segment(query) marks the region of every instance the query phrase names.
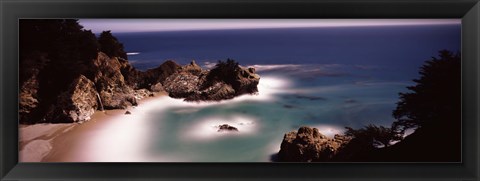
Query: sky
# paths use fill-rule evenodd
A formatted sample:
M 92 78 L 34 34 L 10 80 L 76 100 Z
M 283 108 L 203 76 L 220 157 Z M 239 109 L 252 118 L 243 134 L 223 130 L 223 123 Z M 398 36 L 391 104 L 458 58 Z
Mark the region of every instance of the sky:
M 80 24 L 84 26 L 84 29 L 91 30 L 95 33 L 100 33 L 106 30 L 110 30 L 115 33 L 142 32 L 173 31 L 215 30 L 240 29 L 255 29 L 278 28 L 298 28 L 321 27 L 350 27 L 373 26 L 398 26 L 421 25 L 437 25 L 460 24 L 462 20 L 458 19 L 80 19 Z

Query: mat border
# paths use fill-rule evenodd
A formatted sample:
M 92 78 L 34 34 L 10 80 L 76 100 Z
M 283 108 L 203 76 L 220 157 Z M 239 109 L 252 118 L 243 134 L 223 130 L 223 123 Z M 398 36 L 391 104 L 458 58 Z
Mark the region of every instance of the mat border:
M 0 180 L 172 180 L 336 180 L 479 180 L 479 158 L 479 106 L 480 34 L 480 6 L 478 0 L 338 0 L 309 0 L 291 1 L 269 0 L 207 0 L 195 1 L 191 0 L 163 1 L 143 0 L 139 1 L 129 0 L 121 1 L 95 0 L 36 0 L 0 0 L 0 53 L 1 57 L 0 66 Z M 21 18 L 462 18 L 462 71 L 463 163 L 332 163 L 322 164 L 278 163 L 111 163 L 18 163 L 18 126 L 17 122 L 18 88 L 18 40 L 18 26 L 17 21 Z

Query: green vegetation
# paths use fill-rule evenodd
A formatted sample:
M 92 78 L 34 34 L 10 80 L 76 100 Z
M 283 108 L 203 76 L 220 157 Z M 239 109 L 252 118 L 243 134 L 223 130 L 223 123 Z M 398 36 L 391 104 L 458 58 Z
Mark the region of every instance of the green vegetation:
M 371 125 L 366 126 L 363 128 L 356 130 L 352 128 L 348 127 L 346 127 L 347 131 L 345 133 L 346 136 L 350 136 L 353 137 L 358 141 L 359 141 L 364 145 L 374 147 L 386 147 L 390 146 L 392 141 L 398 141 L 402 139 L 402 136 L 398 134 L 395 134 L 391 128 L 389 128 L 382 126 L 378 126 L 370 124 Z
M 98 39 L 99 45 L 100 43 L 100 51 L 105 53 L 106 54 L 110 57 L 119 57 L 125 59 L 127 59 L 127 55 L 125 51 L 124 50 L 123 44 L 118 41 L 116 37 L 114 37 L 111 33 L 111 31 L 103 31 L 100 35 Z
M 400 93 L 400 100 L 397 104 L 397 108 L 393 111 L 393 115 L 397 120 L 393 126 L 394 129 L 401 132 L 407 129 L 441 124 L 446 125 L 456 122 L 459 124 L 460 117 L 461 97 L 461 65 L 460 61 L 461 57 L 459 53 L 455 54 L 446 50 L 439 51 L 439 58 L 432 57 L 432 60 L 426 61 L 425 65 L 421 67 L 420 72 L 421 77 L 413 81 L 417 83 L 415 86 L 406 87 L 412 92 L 404 93 Z
M 22 69 L 20 69 L 20 84 L 30 77 L 34 70 L 42 70 L 39 76 L 40 86 L 48 88 L 46 92 L 40 92 L 40 94 L 45 94 L 53 96 L 57 95 L 62 90 L 66 89 L 69 83 L 81 73 L 89 70 L 88 65 L 92 59 L 96 58 L 98 50 L 98 43 L 94 34 L 88 30 L 84 30 L 82 26 L 78 24 L 78 20 L 70 19 L 51 19 L 41 20 L 34 19 L 30 20 L 20 20 L 20 46 L 20 62 Z M 39 59 L 39 54 L 44 55 Z
M 19 47 L 20 59 L 19 80 L 20 88 L 28 92 L 33 92 L 32 95 L 38 100 L 39 104 L 32 112 L 32 118 L 39 118 L 47 112 L 52 111 L 53 105 L 57 99 L 58 95 L 66 90 L 73 80 L 82 74 L 91 80 L 94 80 L 93 60 L 97 58 L 98 53 L 101 49 L 110 51 L 112 56 L 121 56 L 126 59 L 126 55 L 120 52 L 124 52 L 123 47 L 109 32 L 105 32 L 97 39 L 94 33 L 89 30 L 85 30 L 76 19 L 21 19 L 19 22 Z M 35 122 L 38 120 L 29 120 Z
M 238 71 L 240 70 L 239 63 L 232 59 L 226 59 L 228 60 L 224 61 L 219 60 L 215 67 L 211 70 L 207 77 L 208 80 L 214 80 L 210 82 L 212 82 L 217 80 L 221 80 L 225 81 L 225 83 L 232 85 L 235 83 L 236 76 Z

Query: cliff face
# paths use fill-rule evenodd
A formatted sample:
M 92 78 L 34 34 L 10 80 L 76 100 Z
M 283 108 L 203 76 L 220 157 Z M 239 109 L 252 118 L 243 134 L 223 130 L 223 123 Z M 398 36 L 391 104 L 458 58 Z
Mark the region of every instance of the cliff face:
M 95 110 L 110 109 L 124 109 L 130 106 L 137 105 L 137 100 L 152 95 L 152 92 L 158 92 L 163 91 L 163 87 L 160 82 L 161 78 L 157 79 L 153 79 L 154 75 L 160 75 L 165 77 L 173 73 L 171 67 L 172 63 L 163 64 L 157 68 L 146 72 L 139 71 L 129 64 L 127 60 L 115 57 L 108 57 L 105 53 L 99 52 L 96 58 L 83 64 L 87 68 L 83 69 L 79 69 L 77 76 L 68 85 L 66 89 L 55 89 L 48 85 L 56 85 L 60 83 L 48 81 L 55 78 L 50 76 L 61 76 L 63 75 L 47 74 L 43 72 L 48 71 L 42 68 L 48 66 L 52 67 L 56 65 L 49 65 L 49 60 L 42 54 L 35 54 L 31 56 L 27 62 L 35 62 L 21 66 L 23 74 L 19 94 L 19 119 L 21 123 L 56 122 L 80 122 L 89 120 Z M 45 92 L 49 93 L 54 91 L 61 94 L 49 97 Z
M 48 112 L 45 116 L 47 120 L 51 120 L 55 122 L 79 122 L 88 121 L 90 117 L 95 111 L 99 106 L 98 94 L 94 86 L 94 83 L 83 75 L 80 76 L 72 82 L 67 91 L 60 94 L 53 110 Z
M 166 61 L 158 67 L 144 72 L 136 70 L 127 60 L 116 57 L 110 57 L 100 51 L 95 59 L 85 62 L 78 62 L 85 68 L 79 69 L 75 77 L 65 86 L 59 86 L 55 89 L 50 86 L 60 84 L 49 80 L 54 80 L 54 76 L 62 76 L 54 74 L 45 74 L 44 65 L 52 67 L 43 54 L 32 55 L 31 61 L 23 61 L 37 63 L 29 65 L 22 65 L 22 78 L 19 97 L 19 118 L 21 123 L 56 122 L 77 122 L 88 121 L 95 110 L 112 109 L 124 109 L 128 107 L 137 105 L 137 101 L 145 97 L 152 96 L 154 92 L 167 91 L 172 98 L 184 98 L 189 101 L 217 100 L 230 99 L 236 96 L 247 93 L 255 93 L 259 78 L 257 74 L 252 73 L 253 69 L 242 68 L 243 71 L 231 72 L 237 76 L 235 85 L 226 83 L 221 80 L 210 81 L 206 78 L 209 74 L 209 70 L 203 70 L 194 62 L 183 67 L 172 61 Z M 60 92 L 58 95 L 50 92 Z

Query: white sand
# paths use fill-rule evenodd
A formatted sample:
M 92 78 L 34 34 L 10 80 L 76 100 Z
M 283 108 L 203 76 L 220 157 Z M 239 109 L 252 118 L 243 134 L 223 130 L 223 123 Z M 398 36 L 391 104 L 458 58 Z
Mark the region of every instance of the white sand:
M 76 124 L 38 124 L 34 125 L 23 126 L 19 128 L 19 162 L 39 162 L 49 153 L 52 148 L 52 144 L 51 141 L 61 134 L 73 128 Z
M 19 155 L 19 161 L 22 162 L 40 162 L 50 151 L 52 149 L 51 140 L 33 140 L 24 146 L 24 148 L 20 150 Z
M 94 132 L 101 130 L 104 124 L 113 118 L 124 115 L 125 110 L 110 110 L 106 111 L 97 111 L 92 115 L 90 120 L 81 124 L 77 123 L 47 124 L 21 125 L 19 127 L 19 162 L 55 162 L 70 161 L 68 158 L 73 151 L 78 147 L 77 143 L 81 141 Z M 158 97 L 166 95 L 165 93 L 156 93 L 156 96 L 142 99 L 139 103 L 143 103 Z M 132 108 L 126 109 L 131 110 Z

